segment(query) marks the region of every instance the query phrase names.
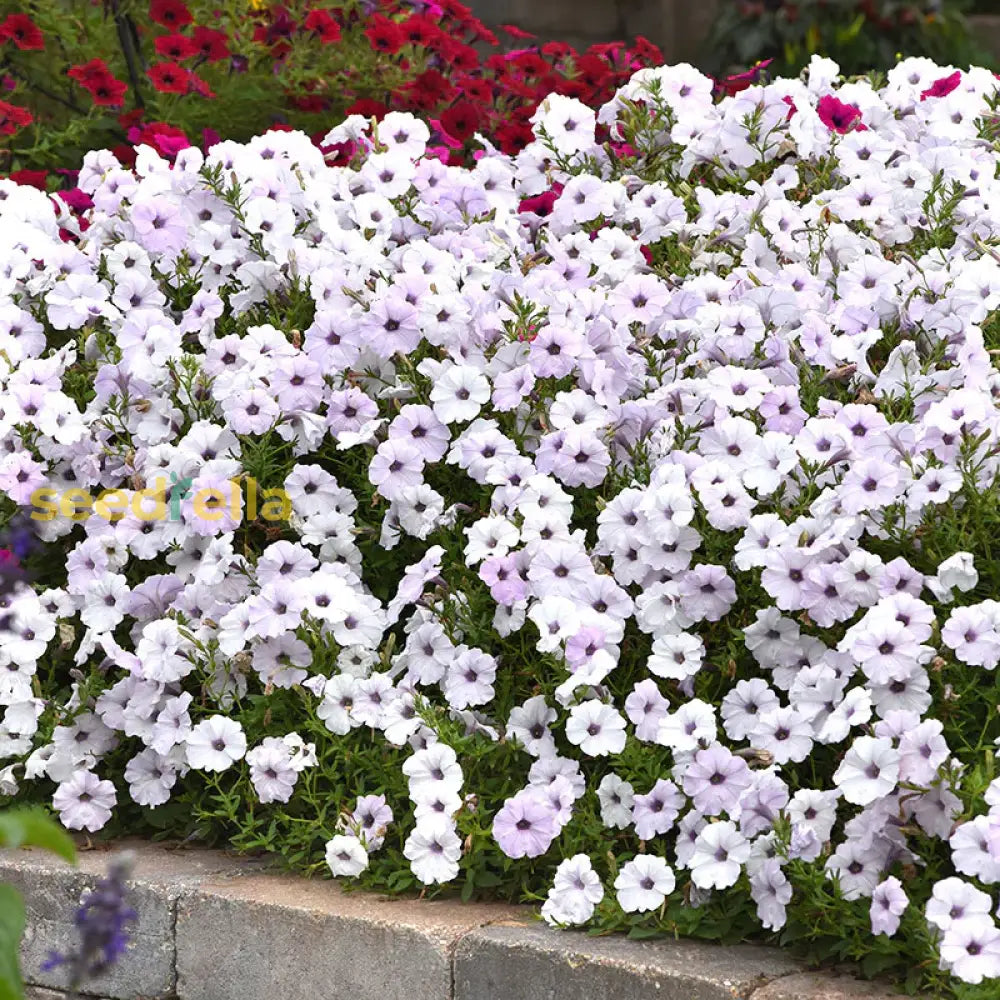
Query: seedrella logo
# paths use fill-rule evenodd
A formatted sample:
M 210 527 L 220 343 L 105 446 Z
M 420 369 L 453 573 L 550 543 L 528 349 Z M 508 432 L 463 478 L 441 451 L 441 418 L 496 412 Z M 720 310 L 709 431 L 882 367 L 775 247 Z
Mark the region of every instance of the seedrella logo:
M 62 491 L 49 487 L 41 487 L 31 494 L 32 511 L 30 517 L 37 521 L 50 521 L 60 515 L 79 522 L 95 515 L 110 521 L 117 521 L 129 514 L 142 521 L 189 521 L 193 519 L 214 523 L 226 519 L 234 523 L 242 522 L 245 510 L 246 520 L 287 521 L 292 513 L 291 503 L 284 489 L 260 489 L 254 478 L 225 480 L 219 479 L 195 489 L 196 478 L 172 475 L 168 478 L 158 477 L 141 489 L 133 491 L 118 489 L 105 490 L 94 496 L 85 490 L 77 488 Z M 243 484 L 246 488 L 246 501 L 244 506 Z

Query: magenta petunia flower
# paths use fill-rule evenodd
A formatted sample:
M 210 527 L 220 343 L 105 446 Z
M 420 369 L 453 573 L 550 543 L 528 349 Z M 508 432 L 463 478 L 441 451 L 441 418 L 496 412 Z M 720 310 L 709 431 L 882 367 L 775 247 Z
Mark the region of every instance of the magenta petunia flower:
M 826 95 L 819 100 L 817 107 L 817 112 L 822 122 L 833 131 L 843 134 L 853 130 L 862 131 L 868 128 L 860 122 L 862 112 L 856 105 L 848 104 L 830 95 Z
M 949 75 L 938 79 L 928 88 L 921 92 L 921 101 L 925 100 L 929 97 L 943 97 L 953 92 L 960 85 L 962 76 L 961 71 L 957 70 Z

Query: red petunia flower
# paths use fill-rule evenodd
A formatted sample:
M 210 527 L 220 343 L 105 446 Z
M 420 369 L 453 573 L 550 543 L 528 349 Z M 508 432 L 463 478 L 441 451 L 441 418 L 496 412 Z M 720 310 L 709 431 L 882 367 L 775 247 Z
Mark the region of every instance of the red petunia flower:
M 255 41 L 263 43 L 273 47 L 273 51 L 282 54 L 288 50 L 287 39 L 291 37 L 298 28 L 298 23 L 291 17 L 287 8 L 280 6 L 271 9 L 267 23 L 256 28 L 253 37 Z
M 925 100 L 929 97 L 943 97 L 948 95 L 960 86 L 962 76 L 961 71 L 957 70 L 948 76 L 936 80 L 930 87 L 921 93 L 921 101 Z
M 0 100 L 0 135 L 12 135 L 21 128 L 31 124 L 33 117 L 30 111 L 22 107 Z
M 537 36 L 521 29 L 515 25 L 507 24 L 502 24 L 498 26 L 500 30 L 504 32 L 508 35 L 513 38 L 522 40 L 535 39 Z
M 508 54 L 508 65 L 512 67 L 525 77 L 534 77 L 548 74 L 551 70 L 551 65 L 536 52 L 532 51 L 524 51 L 522 52 Z
M 563 189 L 563 184 L 555 182 L 551 189 L 539 195 L 523 199 L 519 205 L 519 213 L 531 213 L 541 217 L 545 217 L 551 214 L 554 206 Z
M 502 93 L 512 97 L 519 97 L 526 101 L 537 103 L 553 89 L 548 83 L 549 77 L 545 78 L 545 84 L 538 86 L 530 84 L 508 74 L 499 74 L 496 80 L 496 85 Z
M 179 33 L 172 33 L 167 35 L 163 35 L 156 38 L 154 44 L 156 52 L 167 59 L 174 61 L 181 61 L 192 57 L 199 53 L 199 48 L 193 39 Z
M 99 106 L 116 107 L 121 106 L 128 88 L 125 83 L 116 79 L 102 59 L 95 58 L 86 63 L 73 66 L 67 71 L 67 75 L 89 92 L 95 104 Z
M 185 133 L 180 129 L 163 122 L 152 122 L 140 128 L 135 126 L 128 130 L 127 137 L 133 145 L 146 144 L 156 149 L 165 157 L 171 159 L 181 150 L 187 148 L 191 145 Z
M 209 62 L 214 62 L 224 59 L 229 55 L 228 43 L 228 36 L 223 32 L 206 27 L 198 26 L 193 31 L 192 40 L 197 49 L 199 54 Z
M 867 130 L 867 126 L 860 122 L 862 111 L 855 105 L 846 103 L 831 95 L 826 95 L 819 100 L 817 107 L 817 112 L 821 120 L 828 128 L 841 134 L 845 134 L 853 129 L 860 131 Z
M 588 53 L 594 55 L 613 64 L 618 54 L 625 48 L 625 43 L 621 41 L 594 44 L 588 49 Z
M 203 97 L 210 99 L 214 99 L 217 95 L 211 88 L 207 81 L 191 70 L 189 76 L 189 82 L 190 92 L 196 93 Z
M 306 113 L 319 113 L 328 110 L 329 106 L 329 102 L 324 98 L 319 95 L 308 94 L 291 96 L 290 100 L 295 108 Z
M 426 48 L 434 46 L 443 35 L 440 29 L 428 16 L 414 14 L 400 24 L 399 28 L 403 35 L 406 42 L 419 47 Z
M 45 192 L 46 188 L 47 170 L 36 170 L 24 169 L 11 172 L 9 178 L 17 183 L 34 187 Z
M 28 15 L 16 13 L 8 16 L 0 25 L 0 41 L 11 40 L 20 50 L 42 50 L 44 46 L 44 39 L 41 32 Z
M 453 70 L 461 72 L 471 72 L 480 67 L 480 58 L 478 52 L 471 46 L 453 40 L 445 36 L 442 43 L 439 47 L 440 54 L 445 61 Z
M 191 79 L 191 74 L 184 68 L 174 63 L 168 62 L 160 62 L 151 67 L 147 73 L 155 88 L 158 92 L 183 94 L 188 92 Z
M 468 101 L 460 101 L 442 113 L 440 120 L 443 130 L 453 139 L 463 142 L 472 137 L 481 124 L 482 116 L 480 109 Z
M 341 37 L 340 25 L 326 9 L 312 9 L 305 18 L 304 25 L 305 29 L 317 33 L 323 44 L 329 44 L 337 42 Z
M 152 20 L 168 28 L 176 30 L 192 22 L 193 18 L 185 4 L 179 0 L 151 0 L 150 7 L 150 16 Z
M 484 43 L 490 46 L 495 47 L 499 45 L 499 39 L 497 35 L 480 22 L 478 22 L 478 27 L 470 27 L 471 35 L 468 41 L 473 44 L 480 43 Z
M 345 117 L 352 114 L 357 114 L 367 117 L 373 117 L 379 120 L 387 114 L 389 109 L 384 103 L 370 98 L 363 98 L 356 101 L 344 110 Z
M 291 43 L 284 37 L 272 42 L 268 38 L 268 29 L 259 26 L 255 31 L 253 38 L 255 42 L 267 45 L 273 64 L 278 67 L 284 58 L 292 49 Z M 238 72 L 246 72 L 248 65 L 247 63 Z M 233 60 L 241 59 L 246 63 L 245 57 L 236 56 Z
M 76 213 L 80 213 L 94 206 L 94 202 L 86 192 L 77 187 L 70 190 L 57 190 L 53 195 L 61 200 Z
M 762 73 L 773 60 L 769 59 L 757 63 L 750 69 L 741 73 L 732 75 L 720 80 L 715 80 L 713 90 L 716 96 L 734 96 L 759 82 Z
M 644 64 L 653 66 L 662 64 L 664 61 L 662 50 L 643 36 L 637 36 L 632 49 L 632 54 Z
M 137 108 L 117 116 L 117 123 L 126 131 L 132 127 L 140 124 L 145 113 L 143 108 Z
M 440 103 L 434 96 L 414 86 L 412 82 L 393 95 L 393 108 L 412 111 L 429 112 L 433 111 L 439 107 Z
M 123 166 L 130 167 L 134 166 L 137 158 L 136 150 L 132 146 L 125 143 L 113 145 L 111 151 L 115 157 Z
M 515 155 L 527 146 L 533 140 L 533 134 L 530 126 L 511 122 L 503 122 L 494 131 L 494 138 L 498 147 L 507 155 Z
M 397 24 L 380 15 L 375 14 L 371 19 L 371 25 L 364 31 L 373 50 L 390 54 L 397 53 L 404 43 L 403 34 Z
M 94 58 L 85 63 L 71 66 L 66 75 L 88 88 L 92 82 L 111 75 L 110 69 L 102 58 Z
M 94 78 L 83 84 L 89 92 L 95 104 L 99 106 L 120 107 L 123 103 L 128 87 L 123 81 L 120 81 L 110 74 Z
M 438 119 L 430 118 L 429 123 L 432 133 L 445 145 L 441 146 L 429 146 L 428 150 L 434 150 L 433 155 L 444 162 L 450 159 L 451 151 L 461 151 L 464 143 L 448 134 Z
M 355 142 L 349 141 L 342 143 L 326 144 L 322 143 L 327 131 L 324 130 L 316 133 L 311 137 L 314 145 L 322 152 L 325 162 L 330 166 L 347 166 L 351 161 L 357 149 Z
M 455 19 L 464 27 L 476 27 L 480 26 L 480 22 L 473 16 L 471 8 L 455 0 L 438 0 L 444 16 Z
M 481 78 L 466 76 L 459 76 L 455 82 L 463 97 L 482 105 L 492 104 L 494 95 L 493 89 L 488 81 Z
M 613 80 L 614 75 L 607 63 L 591 54 L 584 54 L 576 60 L 578 79 L 583 83 L 597 90 L 606 86 Z
M 583 80 L 566 79 L 558 82 L 554 89 L 561 95 L 578 99 L 585 102 L 586 98 L 594 94 L 598 89 L 589 84 Z
M 436 104 L 451 100 L 455 93 L 455 89 L 446 77 L 437 70 L 429 69 L 421 73 L 409 84 L 407 89 L 415 95 L 419 94 L 426 99 L 426 103 L 419 104 L 422 107 L 432 107 Z
M 544 55 L 557 60 L 576 56 L 577 54 L 575 49 L 567 43 L 556 41 L 544 44 L 541 50 Z

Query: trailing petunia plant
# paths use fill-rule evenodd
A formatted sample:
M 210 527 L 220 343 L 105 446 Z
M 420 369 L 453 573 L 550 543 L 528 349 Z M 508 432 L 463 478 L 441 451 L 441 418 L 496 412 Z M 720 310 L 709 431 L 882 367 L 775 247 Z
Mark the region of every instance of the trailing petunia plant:
M 283 130 L 166 155 L 140 143 L 132 165 L 106 150 L 86 154 L 75 208 L 26 185 L 0 180 L 0 520 L 33 528 L 6 596 L 0 648 L 0 791 L 15 800 L 50 800 L 66 827 L 102 835 L 143 832 L 276 852 L 298 870 L 330 873 L 379 890 L 537 901 L 548 924 L 645 935 L 780 939 L 819 961 L 845 961 L 960 1000 L 995 998 L 1000 972 L 1000 786 L 996 754 L 1000 731 L 1000 370 L 1000 84 L 992 72 L 911 58 L 874 77 L 843 80 L 835 63 L 815 57 L 802 78 L 738 81 L 726 95 L 690 65 L 643 68 L 599 108 L 553 93 L 534 112 L 532 141 L 513 154 L 482 140 L 479 158 L 458 166 L 413 114 L 351 115 L 320 138 Z

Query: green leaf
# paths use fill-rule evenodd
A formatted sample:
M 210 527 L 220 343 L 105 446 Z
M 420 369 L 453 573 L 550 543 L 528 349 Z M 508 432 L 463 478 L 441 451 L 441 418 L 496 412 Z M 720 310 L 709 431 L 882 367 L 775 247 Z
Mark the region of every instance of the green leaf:
M 638 926 L 633 926 L 629 931 L 628 938 L 632 940 L 642 940 L 657 937 L 662 937 L 663 933 L 658 927 Z
M 475 891 L 475 882 L 473 878 L 470 874 L 462 888 L 461 895 L 461 900 L 464 902 L 468 902 L 472 897 Z
M 0 814 L 0 847 L 13 848 L 24 846 L 33 846 L 45 849 L 72 863 L 76 863 L 76 851 L 74 843 L 67 833 L 46 813 L 37 809 L 17 809 Z
M 488 888 L 497 886 L 502 883 L 502 879 L 494 873 L 487 871 L 476 874 L 476 884 L 477 888 Z
M 838 44 L 845 44 L 850 42 L 860 34 L 865 22 L 865 16 L 862 12 L 848 26 L 837 29 L 836 38 Z
M 9 885 L 0 884 L 0 1000 L 22 1000 L 22 982 L 19 965 L 19 947 L 25 921 L 25 913 L 23 901 L 19 893 Z

